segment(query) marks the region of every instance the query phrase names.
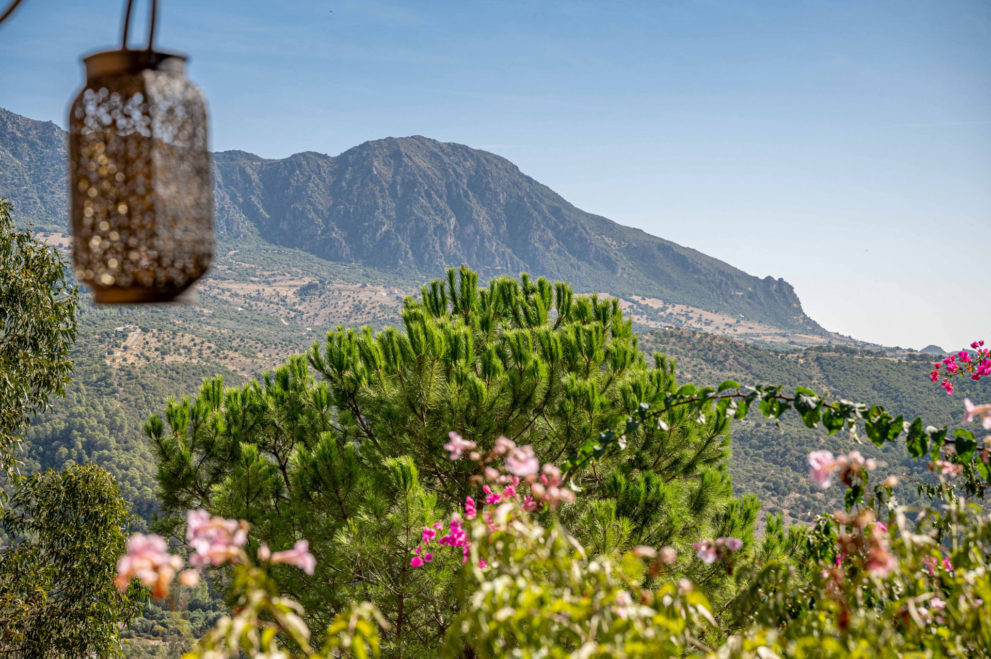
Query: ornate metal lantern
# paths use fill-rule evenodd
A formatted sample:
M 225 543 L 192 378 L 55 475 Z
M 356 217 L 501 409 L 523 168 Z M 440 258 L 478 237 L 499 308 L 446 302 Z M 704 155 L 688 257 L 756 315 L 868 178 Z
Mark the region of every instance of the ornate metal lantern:
M 205 273 L 213 255 L 213 213 L 211 159 L 207 146 L 207 115 L 203 95 L 185 76 L 185 56 L 153 50 L 156 2 L 152 2 L 148 44 L 146 50 L 127 49 L 127 37 L 133 0 L 127 1 L 121 49 L 96 53 L 85 57 L 86 83 L 69 110 L 69 168 L 74 261 L 79 279 L 93 288 L 95 303 L 163 302 L 173 300 Z

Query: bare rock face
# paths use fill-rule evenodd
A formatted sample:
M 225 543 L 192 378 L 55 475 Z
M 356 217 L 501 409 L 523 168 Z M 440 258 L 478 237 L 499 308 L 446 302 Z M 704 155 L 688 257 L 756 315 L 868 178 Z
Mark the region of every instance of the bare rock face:
M 437 275 L 443 268 L 467 264 L 487 276 L 523 273 L 569 281 L 577 290 L 647 296 L 764 322 L 788 331 L 824 333 L 821 327 L 805 315 L 792 287 L 782 279 L 756 278 L 702 253 L 582 211 L 499 156 L 460 145 L 417 136 L 369 141 L 334 157 L 308 151 L 272 161 L 239 150 L 215 154 L 215 197 L 218 238 L 229 243 L 247 239 L 304 250 L 326 260 L 362 264 L 384 270 L 406 272 L 419 281 Z M 45 223 L 64 223 L 66 212 L 64 133 L 55 124 L 33 121 L 0 109 L 0 196 L 11 197 L 20 216 Z

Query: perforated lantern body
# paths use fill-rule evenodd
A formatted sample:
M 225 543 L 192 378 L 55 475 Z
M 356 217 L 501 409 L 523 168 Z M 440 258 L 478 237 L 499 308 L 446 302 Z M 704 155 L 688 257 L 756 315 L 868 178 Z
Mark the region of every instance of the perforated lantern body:
M 88 80 L 69 110 L 69 155 L 74 261 L 79 279 L 92 287 L 96 303 L 160 302 L 175 299 L 205 273 L 212 259 L 214 243 L 211 158 L 207 147 L 207 115 L 202 93 L 185 78 L 185 59 L 180 56 L 150 51 L 121 50 L 98 53 L 85 59 Z

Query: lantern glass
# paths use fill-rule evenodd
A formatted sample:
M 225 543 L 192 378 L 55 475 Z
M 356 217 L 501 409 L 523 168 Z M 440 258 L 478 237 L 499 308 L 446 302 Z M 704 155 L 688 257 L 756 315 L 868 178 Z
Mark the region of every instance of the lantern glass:
M 175 299 L 205 273 L 212 259 L 214 243 L 211 158 L 207 146 L 207 112 L 200 90 L 185 78 L 185 57 L 152 50 L 120 50 L 97 53 L 85 58 L 87 82 L 74 101 L 69 112 L 69 160 L 74 262 L 79 279 L 93 288 L 95 303 L 163 302 Z

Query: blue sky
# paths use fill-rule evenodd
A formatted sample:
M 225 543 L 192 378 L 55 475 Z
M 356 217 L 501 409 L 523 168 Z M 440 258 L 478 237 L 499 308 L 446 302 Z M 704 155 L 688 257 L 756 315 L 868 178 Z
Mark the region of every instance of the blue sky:
M 794 285 L 808 313 L 829 329 L 887 345 L 960 347 L 979 337 L 991 339 L 991 296 L 987 292 L 987 239 L 991 229 L 991 3 L 986 0 L 810 1 L 703 0 L 678 2 L 514 0 L 407 1 L 351 0 L 290 1 L 162 0 L 157 46 L 190 54 L 190 77 L 204 89 L 211 107 L 213 149 L 242 149 L 274 158 L 309 149 L 334 155 L 370 138 L 419 134 L 498 152 L 578 206 L 716 256 L 755 275 L 783 277 Z M 63 125 L 66 105 L 83 78 L 78 55 L 118 42 L 122 1 L 26 0 L 13 19 L 0 28 L 0 107 Z M 139 2 L 137 25 L 144 24 L 145 6 Z

